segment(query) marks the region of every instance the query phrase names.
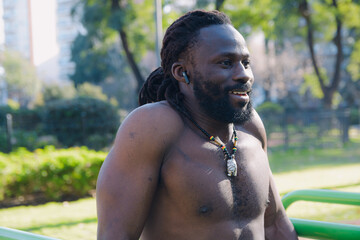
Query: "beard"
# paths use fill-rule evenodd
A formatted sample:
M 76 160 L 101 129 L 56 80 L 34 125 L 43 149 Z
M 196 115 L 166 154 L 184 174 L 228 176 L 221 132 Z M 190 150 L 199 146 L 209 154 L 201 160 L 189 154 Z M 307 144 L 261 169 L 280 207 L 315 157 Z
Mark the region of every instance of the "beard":
M 207 81 L 203 81 L 203 78 L 197 74 L 196 80 L 193 82 L 194 86 L 194 94 L 201 108 L 212 118 L 218 121 L 226 123 L 233 123 L 242 125 L 251 119 L 252 107 L 251 100 L 247 103 L 239 103 L 238 106 L 233 106 L 230 101 L 229 91 L 232 89 L 227 89 L 221 90 L 220 85 Z M 239 84 L 234 88 L 243 89 L 245 84 Z

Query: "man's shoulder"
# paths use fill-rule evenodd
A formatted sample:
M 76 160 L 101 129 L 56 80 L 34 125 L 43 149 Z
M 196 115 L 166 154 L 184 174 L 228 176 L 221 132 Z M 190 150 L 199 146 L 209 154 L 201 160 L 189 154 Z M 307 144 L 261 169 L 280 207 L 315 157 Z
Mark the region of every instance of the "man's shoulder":
M 149 103 L 141 106 L 135 109 L 130 113 L 128 117 L 135 118 L 139 118 L 145 120 L 152 120 L 153 123 L 160 123 L 165 121 L 169 121 L 170 123 L 174 124 L 178 122 L 182 122 L 181 118 L 178 112 L 173 109 L 169 104 L 167 101 L 159 101 L 161 102 Z
M 152 129 L 158 134 L 167 133 L 170 131 L 173 132 L 179 131 L 183 128 L 184 124 L 181 117 L 178 112 L 173 109 L 166 101 L 159 102 L 146 104 L 137 108 L 130 113 L 126 118 L 122 124 L 126 127 L 141 129 L 147 132 Z

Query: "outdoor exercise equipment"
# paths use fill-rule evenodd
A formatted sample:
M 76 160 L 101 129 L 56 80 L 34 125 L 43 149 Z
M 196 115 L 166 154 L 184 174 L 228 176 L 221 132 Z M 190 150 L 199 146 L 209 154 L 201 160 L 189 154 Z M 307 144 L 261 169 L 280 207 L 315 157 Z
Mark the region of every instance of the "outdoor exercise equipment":
M 0 227 L 0 240 L 59 240 L 59 239 L 48 237 L 40 235 L 27 232 L 14 229 L 12 229 L 4 227 Z
M 360 240 L 360 226 L 356 225 L 345 224 L 311 220 L 304 219 L 290 218 L 290 219 L 294 226 L 298 236 L 315 239 L 334 240 Z M 293 191 L 287 194 L 282 198 L 282 202 L 286 210 L 292 203 L 298 201 L 306 201 L 341 204 L 354 205 L 360 206 L 360 193 L 346 192 L 330 190 L 308 189 L 310 190 L 301 190 Z
M 347 224 L 335 223 L 311 220 L 304 219 L 290 218 L 290 219 L 294 226 L 298 236 L 315 239 L 328 240 L 360 240 L 360 226 Z M 283 204 L 286 210 L 292 203 L 298 201 L 306 201 L 341 204 L 354 205 L 360 206 L 360 193 L 345 192 L 330 190 L 296 190 L 298 191 L 293 191 L 285 195 L 282 199 Z M 53 238 L 5 227 L 0 227 L 0 240 L 58 240 L 60 239 Z

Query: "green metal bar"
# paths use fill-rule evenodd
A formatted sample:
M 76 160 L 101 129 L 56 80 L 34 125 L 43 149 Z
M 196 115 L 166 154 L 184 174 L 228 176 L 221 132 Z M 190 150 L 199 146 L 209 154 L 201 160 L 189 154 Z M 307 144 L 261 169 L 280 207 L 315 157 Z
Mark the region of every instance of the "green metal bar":
M 27 232 L 9 228 L 4 227 L 0 227 L 0 240 L 59 240 L 59 239 L 48 237 L 40 235 Z
M 317 239 L 328 240 L 360 240 L 360 226 L 347 224 L 334 223 L 319 221 L 303 219 L 290 218 L 298 235 L 298 236 Z M 316 202 L 331 203 L 352 205 L 356 205 L 360 206 L 360 193 L 345 192 L 330 190 L 312 189 L 310 190 L 299 190 L 288 193 L 282 198 L 282 202 L 286 210 L 292 203 L 299 201 L 311 201 Z
M 298 236 L 316 239 L 329 240 L 360 240 L 360 226 L 345 224 L 334 223 L 311 220 L 300 219 L 294 218 L 290 218 L 290 219 L 294 226 Z
M 290 206 L 293 202 L 298 201 L 310 201 L 317 202 L 332 203 L 352 205 L 360 205 L 360 193 L 348 192 L 336 191 L 332 190 L 312 189 L 308 189 L 306 190 L 297 190 L 289 193 L 283 196 L 282 200 L 283 206 L 284 204 L 285 209 Z

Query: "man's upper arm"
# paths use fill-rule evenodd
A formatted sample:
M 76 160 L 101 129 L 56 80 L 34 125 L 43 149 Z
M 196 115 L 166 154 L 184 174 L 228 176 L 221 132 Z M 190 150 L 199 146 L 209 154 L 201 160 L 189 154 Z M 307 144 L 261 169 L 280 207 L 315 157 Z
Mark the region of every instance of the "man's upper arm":
M 295 229 L 291 222 L 287 216 L 284 208 L 279 194 L 276 188 L 274 179 L 270 170 L 269 200 L 269 205 L 266 210 L 265 215 L 264 223 L 265 227 L 265 239 L 274 240 L 292 240 L 298 239 Z
M 166 112 L 162 112 L 165 108 L 155 108 L 143 107 L 140 109 L 136 110 L 124 121 L 119 130 L 113 147 L 106 159 L 99 174 L 96 197 L 97 201 L 98 223 L 98 239 L 138 239 L 142 231 L 157 185 L 163 156 L 174 133 L 169 125 L 170 119 L 166 119 Z

